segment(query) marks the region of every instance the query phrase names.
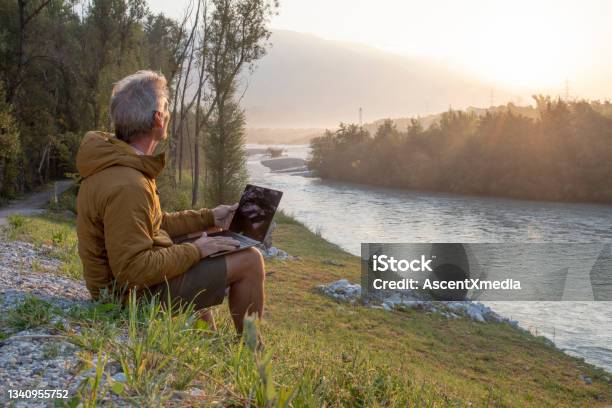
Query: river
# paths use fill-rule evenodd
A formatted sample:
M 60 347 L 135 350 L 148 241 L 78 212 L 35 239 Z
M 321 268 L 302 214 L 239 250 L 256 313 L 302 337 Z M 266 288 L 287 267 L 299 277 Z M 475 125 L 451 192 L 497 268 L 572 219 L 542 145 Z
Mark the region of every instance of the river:
M 337 182 L 273 172 L 261 164 L 262 156 L 256 154 L 248 157 L 247 164 L 251 182 L 283 191 L 282 209 L 327 239 L 353 254 L 359 255 L 361 242 L 462 242 L 466 243 L 539 242 L 612 242 L 612 206 L 606 205 L 556 203 L 455 195 L 372 187 L 344 182 Z M 566 352 L 612 372 L 612 302 L 565 302 L 485 302 L 497 312 L 518 321 L 520 325 L 535 334 L 546 336 Z M 307 145 L 281 146 L 289 157 L 307 158 L 309 150 Z M 258 145 L 252 145 L 247 148 L 263 148 Z

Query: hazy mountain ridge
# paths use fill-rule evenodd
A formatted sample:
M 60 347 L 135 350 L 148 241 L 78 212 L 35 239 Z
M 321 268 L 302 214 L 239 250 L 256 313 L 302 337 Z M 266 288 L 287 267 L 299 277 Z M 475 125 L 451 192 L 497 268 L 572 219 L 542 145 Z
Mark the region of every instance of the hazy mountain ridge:
M 247 88 L 242 102 L 246 111 L 248 126 L 252 128 L 321 128 L 337 126 L 339 122 L 359 122 L 358 109 L 363 108 L 363 122 L 374 118 L 415 116 L 427 112 L 440 112 L 452 107 L 458 109 L 479 104 L 484 105 L 490 92 L 490 86 L 453 69 L 440 62 L 414 57 L 409 58 L 362 45 L 325 40 L 312 35 L 276 29 L 270 39 L 272 45 L 265 58 L 259 61 L 254 73 L 243 79 Z M 513 95 L 496 89 L 496 97 L 499 101 L 512 99 Z

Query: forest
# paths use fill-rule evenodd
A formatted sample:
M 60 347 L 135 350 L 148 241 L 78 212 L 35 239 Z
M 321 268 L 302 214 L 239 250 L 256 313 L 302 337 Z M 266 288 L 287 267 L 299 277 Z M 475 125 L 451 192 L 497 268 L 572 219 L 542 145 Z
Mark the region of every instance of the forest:
M 113 83 L 137 70 L 152 69 L 165 75 L 171 87 L 172 120 L 167 143 L 158 148 L 169 155 L 162 181 L 171 190 L 190 182 L 190 204 L 232 202 L 246 181 L 243 147 L 245 120 L 236 95 L 240 74 L 253 68 L 256 61 L 265 55 L 270 34 L 268 23 L 279 4 L 266 0 L 189 0 L 182 19 L 177 21 L 151 12 L 145 0 L 0 0 L 0 203 L 37 188 L 54 179 L 75 176 L 75 156 L 84 133 L 90 130 L 113 131 L 108 112 L 108 105 Z M 200 186 L 203 182 L 209 187 L 204 194 Z
M 483 195 L 538 200 L 612 203 L 612 105 L 609 101 L 563 100 L 539 95 L 534 97 L 537 113 L 535 119 L 517 113 L 512 105 L 480 115 L 451 109 L 442 114 L 439 121 L 424 129 L 415 117 L 405 129 L 399 129 L 389 120 L 383 122 L 373 134 L 357 124 L 342 124 L 335 130 L 311 141 L 312 155 L 309 166 L 319 177 L 379 186 L 474 195 Z

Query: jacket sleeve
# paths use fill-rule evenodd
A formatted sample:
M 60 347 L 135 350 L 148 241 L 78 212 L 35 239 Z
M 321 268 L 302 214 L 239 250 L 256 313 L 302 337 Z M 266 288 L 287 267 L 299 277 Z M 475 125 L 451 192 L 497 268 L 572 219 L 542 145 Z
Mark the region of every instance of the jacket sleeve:
M 194 264 L 200 260 L 200 252 L 196 245 L 190 243 L 175 245 L 163 248 L 154 247 L 152 214 L 154 214 L 154 203 L 152 195 L 145 186 L 128 185 L 115 188 L 110 195 L 106 204 L 103 217 L 105 246 L 112 273 L 120 286 L 126 285 L 131 288 L 136 287 L 140 288 L 147 287 L 163 282 L 184 273 Z
M 204 208 L 197 210 L 187 210 L 179 212 L 168 213 L 164 212 L 162 220 L 161 228 L 167 232 L 172 237 L 189 234 L 195 232 L 204 230 L 207 228 L 214 226 L 214 220 L 212 210 Z

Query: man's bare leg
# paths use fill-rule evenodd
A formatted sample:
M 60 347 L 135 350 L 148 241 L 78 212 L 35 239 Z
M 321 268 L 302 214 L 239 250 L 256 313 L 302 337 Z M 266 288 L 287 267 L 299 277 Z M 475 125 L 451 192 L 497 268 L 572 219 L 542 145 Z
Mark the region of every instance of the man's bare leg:
M 229 288 L 229 307 L 237 332 L 242 333 L 244 316 L 256 313 L 260 320 L 263 316 L 264 304 L 264 288 L 265 270 L 263 258 L 260 252 L 254 248 L 250 248 L 233 253 L 226 256 L 227 278 Z
M 213 310 L 211 309 L 203 309 L 198 312 L 199 318 L 204 321 L 208 323 L 209 327 L 212 331 L 216 331 L 217 329 L 216 323 L 214 317 Z

